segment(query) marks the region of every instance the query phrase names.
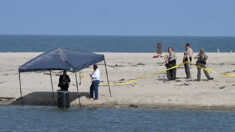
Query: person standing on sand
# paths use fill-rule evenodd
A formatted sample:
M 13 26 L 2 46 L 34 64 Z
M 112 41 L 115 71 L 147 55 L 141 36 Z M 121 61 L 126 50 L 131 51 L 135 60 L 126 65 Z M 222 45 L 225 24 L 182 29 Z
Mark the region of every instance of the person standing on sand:
M 195 55 L 194 59 L 197 59 L 197 64 L 196 62 L 197 66 L 204 68 L 206 68 L 206 62 L 208 58 L 208 57 L 205 53 L 204 49 L 200 49 L 200 53 L 196 56 Z M 197 68 L 198 70 L 197 77 L 197 81 L 200 81 L 201 77 L 201 68 Z M 205 76 L 206 76 L 208 80 L 212 80 L 214 79 L 210 77 L 209 73 L 205 70 L 203 70 L 205 74 Z
M 186 49 L 184 53 L 183 62 L 187 62 L 188 61 L 192 62 L 193 51 L 190 47 L 189 43 L 188 42 L 185 46 L 185 50 Z M 185 63 L 187 64 L 184 64 L 186 76 L 186 78 L 191 78 L 190 68 L 190 64 L 189 63 Z
M 58 87 L 60 87 L 62 91 L 68 91 L 69 85 L 69 84 L 71 81 L 70 82 L 70 78 L 67 74 L 67 71 L 63 71 L 63 73 L 64 74 L 60 75 Z
M 91 86 L 90 87 L 90 98 L 93 98 L 93 91 L 95 93 L 95 97 L 94 100 L 98 100 L 98 88 L 100 81 L 100 70 L 99 70 L 97 65 L 95 65 L 97 64 L 93 65 L 94 72 L 91 74 L 90 75 L 92 82 Z
M 166 55 L 165 57 L 165 61 L 166 67 L 167 69 L 172 67 L 175 66 L 176 66 L 176 57 L 177 59 L 175 52 L 174 54 L 174 49 L 171 47 L 168 48 L 169 55 Z M 175 80 L 176 78 L 176 68 L 172 69 L 167 71 L 167 78 L 170 80 Z

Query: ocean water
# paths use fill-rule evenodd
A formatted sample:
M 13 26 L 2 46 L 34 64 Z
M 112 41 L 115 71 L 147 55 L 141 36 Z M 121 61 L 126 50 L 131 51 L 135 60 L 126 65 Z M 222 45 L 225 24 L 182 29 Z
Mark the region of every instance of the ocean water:
M 51 50 L 57 48 L 64 48 L 77 49 L 85 51 L 94 52 L 156 52 L 156 46 L 159 41 L 163 44 L 163 51 L 167 51 L 167 47 L 174 47 L 176 52 L 183 52 L 185 43 L 190 43 L 194 51 L 199 51 L 200 48 L 204 48 L 208 52 L 217 52 L 218 47 L 221 52 L 230 52 L 231 50 L 235 52 L 235 37 L 186 37 L 156 36 L 60 36 L 26 35 L 0 35 L 0 52 L 43 52 Z
M 235 112 L 209 111 L 195 111 L 173 110 L 166 110 L 144 109 L 126 109 L 104 108 L 81 108 L 59 109 L 56 107 L 24 106 L 25 107 L 17 106 L 0 106 L 0 132 L 5 132 L 75 132 L 81 131 L 88 132 L 132 132 L 146 132 L 150 131 L 155 132 L 157 131 L 162 132 L 166 131 L 183 132 L 235 132 Z

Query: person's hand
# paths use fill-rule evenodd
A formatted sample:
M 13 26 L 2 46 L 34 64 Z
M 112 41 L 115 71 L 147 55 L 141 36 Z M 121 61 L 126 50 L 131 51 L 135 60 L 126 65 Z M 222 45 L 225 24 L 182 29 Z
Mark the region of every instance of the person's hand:
M 175 59 L 170 59 L 170 61 L 174 60 Z

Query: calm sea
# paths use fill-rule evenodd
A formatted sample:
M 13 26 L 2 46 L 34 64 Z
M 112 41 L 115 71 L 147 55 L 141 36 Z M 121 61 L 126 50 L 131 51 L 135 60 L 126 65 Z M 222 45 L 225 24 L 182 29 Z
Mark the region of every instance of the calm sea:
M 221 52 L 230 52 L 231 50 L 235 52 L 235 37 L 172 37 L 168 36 L 164 37 L 156 36 L 100 36 L 51 36 L 29 35 L 0 35 L 0 52 L 43 52 L 51 50 L 55 48 L 64 48 L 77 49 L 85 51 L 94 52 L 156 52 L 156 44 L 160 41 L 163 45 L 163 51 L 167 51 L 167 47 L 174 47 L 176 52 L 183 52 L 185 43 L 190 43 L 192 48 L 196 51 L 199 51 L 200 48 L 204 48 L 207 52 L 217 52 L 218 47 Z
M 103 108 L 79 108 L 61 109 L 57 109 L 57 107 L 50 107 L 28 106 L 20 107 L 22 106 L 0 106 L 0 131 L 3 132 L 148 132 L 150 131 L 155 132 L 159 131 L 160 132 L 168 131 L 175 132 L 235 132 L 235 112 L 209 111 L 192 111 L 170 110 L 141 109 L 125 109 Z

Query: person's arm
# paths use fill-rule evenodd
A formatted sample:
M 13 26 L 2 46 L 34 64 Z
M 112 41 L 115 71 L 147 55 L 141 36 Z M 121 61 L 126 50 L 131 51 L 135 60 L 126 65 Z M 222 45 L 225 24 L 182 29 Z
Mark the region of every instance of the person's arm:
M 70 82 L 71 82 L 70 78 L 67 74 L 67 81 Z
M 165 55 L 164 58 L 166 64 L 168 64 L 168 55 Z
M 64 81 L 62 80 L 62 76 L 60 74 L 59 81 L 60 82 Z
M 183 61 L 187 58 L 187 51 L 184 52 Z
M 188 53 L 189 57 L 193 57 L 193 50 L 191 48 Z
M 198 55 L 194 57 L 194 59 L 198 59 L 199 57 L 199 53 Z
M 97 71 L 96 71 L 92 74 L 91 78 L 93 79 L 97 79 Z
M 208 59 L 208 56 L 206 54 L 205 61 L 209 60 Z

